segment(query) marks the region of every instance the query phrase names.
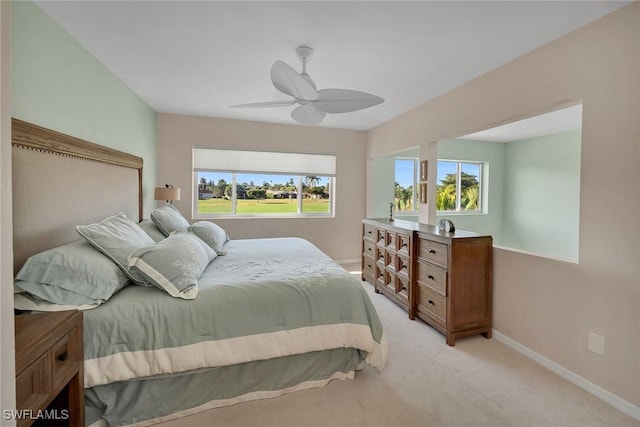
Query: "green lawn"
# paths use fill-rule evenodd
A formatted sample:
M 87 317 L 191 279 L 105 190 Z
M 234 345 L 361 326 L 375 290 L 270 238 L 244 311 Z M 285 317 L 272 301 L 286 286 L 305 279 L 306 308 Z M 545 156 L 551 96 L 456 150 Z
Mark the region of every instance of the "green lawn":
M 237 201 L 237 214 L 293 214 L 297 213 L 297 200 L 265 199 L 267 200 L 247 200 L 241 199 Z M 232 212 L 231 200 L 219 199 L 211 199 L 207 200 L 198 200 L 198 214 L 223 214 Z M 302 209 L 303 213 L 330 213 L 330 205 L 328 200 L 303 199 L 302 204 Z

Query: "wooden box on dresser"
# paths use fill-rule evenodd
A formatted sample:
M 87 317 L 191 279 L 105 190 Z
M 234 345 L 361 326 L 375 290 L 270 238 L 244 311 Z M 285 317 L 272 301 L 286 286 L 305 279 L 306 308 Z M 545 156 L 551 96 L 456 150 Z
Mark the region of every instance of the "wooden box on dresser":
M 444 334 L 448 345 L 454 346 L 456 338 L 471 335 L 482 334 L 487 338 L 491 337 L 492 325 L 492 236 L 458 230 L 451 234 L 433 226 L 400 220 L 389 221 L 385 219 L 363 219 L 363 232 L 362 279 L 374 284 L 376 292 L 381 292 L 392 299 L 407 311 L 410 319 L 418 317 Z
M 83 336 L 82 319 L 82 312 L 78 311 L 53 312 L 15 315 L 16 387 L 16 404 L 19 415 L 18 426 L 38 425 L 79 427 L 85 425 L 84 414 Z

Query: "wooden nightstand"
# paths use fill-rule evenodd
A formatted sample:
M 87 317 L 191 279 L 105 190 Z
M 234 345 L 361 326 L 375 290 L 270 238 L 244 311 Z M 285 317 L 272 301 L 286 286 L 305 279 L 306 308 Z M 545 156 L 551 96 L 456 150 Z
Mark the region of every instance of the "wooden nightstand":
M 19 417 L 17 426 L 44 425 L 84 426 L 84 392 L 82 312 L 76 311 L 55 312 L 17 315 L 15 319 L 16 383 L 16 400 Z

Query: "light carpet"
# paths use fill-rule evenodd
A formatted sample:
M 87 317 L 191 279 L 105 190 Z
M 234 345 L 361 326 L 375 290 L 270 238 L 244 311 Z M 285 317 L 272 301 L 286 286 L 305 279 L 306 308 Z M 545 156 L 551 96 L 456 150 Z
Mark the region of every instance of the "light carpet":
M 303 391 L 272 399 L 242 403 L 229 407 L 214 409 L 158 425 L 163 427 L 248 426 L 282 427 L 297 426 L 364 426 L 590 426 L 640 426 L 640 423 L 494 339 L 479 336 L 458 339 L 454 347 L 447 346 L 443 335 L 419 320 L 409 321 L 406 312 L 382 295 L 373 293 L 373 285 L 363 282 L 382 320 L 390 347 L 388 363 L 381 374 L 370 367 L 358 372 L 354 381 L 334 380 L 326 387 Z

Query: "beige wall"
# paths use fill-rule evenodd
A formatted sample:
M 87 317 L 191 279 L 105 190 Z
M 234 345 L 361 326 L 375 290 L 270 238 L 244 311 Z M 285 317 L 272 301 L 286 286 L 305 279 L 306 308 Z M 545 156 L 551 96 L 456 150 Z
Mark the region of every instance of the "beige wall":
M 273 124 L 236 120 L 163 114 L 157 114 L 158 162 L 158 184 L 170 183 L 182 189 L 182 199 L 174 205 L 193 223 L 192 210 L 193 177 L 192 166 L 192 146 L 290 152 L 336 154 L 337 158 L 336 197 L 335 218 L 245 219 L 227 219 L 215 220 L 233 239 L 294 236 L 308 239 L 333 258 L 339 260 L 356 259 L 360 252 L 361 227 L 360 222 L 364 215 L 365 199 L 365 133 L 361 132 L 311 127 Z
M 430 149 L 430 142 L 474 132 L 516 119 L 533 115 L 579 101 L 583 101 L 579 264 L 575 265 L 502 250 L 495 250 L 494 273 L 494 327 L 499 332 L 636 406 L 640 405 L 640 222 L 640 147 L 640 2 L 635 2 L 610 15 L 511 62 L 370 131 L 367 138 L 368 157 L 372 158 L 420 144 L 423 158 L 435 161 L 434 150 Z M 605 357 L 587 351 L 587 336 L 590 331 L 606 337 Z
M 10 70 L 11 55 L 10 51 L 11 41 L 10 22 L 11 2 L 1 1 L 0 6 L 0 198 L 1 202 L 0 209 L 0 308 L 0 340 L 2 344 L 0 352 L 0 409 L 10 409 L 15 408 L 15 375 L 13 302 L 13 260 L 11 175 L 11 118 L 10 89 L 11 85 Z M 2 425 L 15 425 L 15 421 L 3 420 Z

